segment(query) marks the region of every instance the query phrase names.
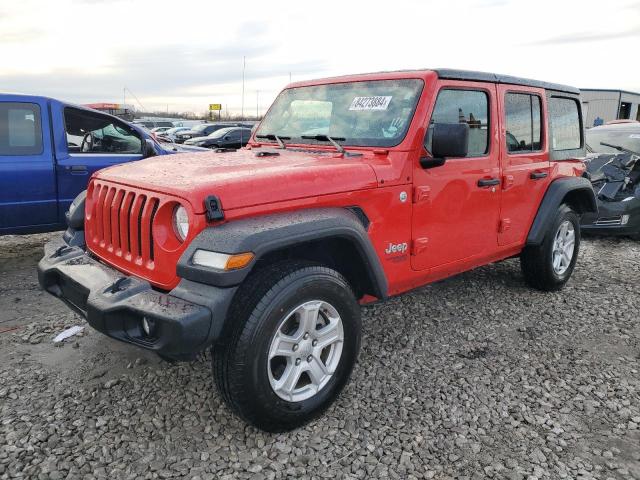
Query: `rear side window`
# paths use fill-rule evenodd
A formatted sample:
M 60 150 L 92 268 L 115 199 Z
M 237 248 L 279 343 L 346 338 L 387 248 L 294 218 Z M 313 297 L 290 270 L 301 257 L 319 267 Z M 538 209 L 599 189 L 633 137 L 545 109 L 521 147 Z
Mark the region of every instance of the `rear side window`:
M 488 97 L 486 93 L 478 90 L 443 89 L 439 92 L 426 136 L 424 146 L 431 153 L 433 124 L 438 123 L 468 123 L 470 128 L 469 133 L 469 146 L 468 153 L 469 157 L 485 155 L 488 151 L 488 128 L 489 124 L 488 113 Z
M 510 153 L 527 152 L 541 150 L 541 103 L 540 99 L 537 95 L 516 93 L 507 93 L 505 97 L 506 139 L 507 148 Z
M 40 108 L 37 104 L 29 103 L 8 102 L 6 103 L 0 103 L 0 155 L 15 156 L 37 155 L 42 153 L 43 149 L 42 130 L 41 123 Z
M 549 110 L 551 129 L 551 148 L 554 150 L 561 150 L 580 149 L 582 144 L 581 138 L 579 110 L 577 101 L 571 98 L 559 97 L 551 97 L 549 100 Z

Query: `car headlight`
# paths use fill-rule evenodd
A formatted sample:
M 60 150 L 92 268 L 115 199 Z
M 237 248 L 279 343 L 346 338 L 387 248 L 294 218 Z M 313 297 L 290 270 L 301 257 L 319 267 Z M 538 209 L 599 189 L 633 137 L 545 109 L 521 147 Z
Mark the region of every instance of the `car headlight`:
M 189 231 L 189 219 L 188 214 L 186 210 L 182 205 L 179 205 L 174 208 L 173 217 L 173 223 L 174 231 L 179 240 L 182 242 L 186 239 Z

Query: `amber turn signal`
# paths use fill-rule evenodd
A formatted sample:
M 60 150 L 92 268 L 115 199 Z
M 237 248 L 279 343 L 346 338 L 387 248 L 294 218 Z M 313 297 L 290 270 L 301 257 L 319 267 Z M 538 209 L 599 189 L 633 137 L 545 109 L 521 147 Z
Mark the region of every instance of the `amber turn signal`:
M 230 256 L 226 263 L 225 270 L 233 270 L 243 268 L 251 262 L 254 257 L 253 253 L 246 253 L 238 254 Z

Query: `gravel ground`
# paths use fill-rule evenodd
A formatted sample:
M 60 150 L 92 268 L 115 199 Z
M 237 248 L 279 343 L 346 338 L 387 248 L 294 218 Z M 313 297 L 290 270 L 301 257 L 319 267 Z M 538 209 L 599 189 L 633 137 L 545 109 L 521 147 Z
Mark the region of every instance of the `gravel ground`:
M 230 414 L 212 384 L 208 357 L 188 364 L 169 365 L 148 353 L 116 342 L 88 329 L 57 347 L 50 341 L 57 332 L 83 321 L 54 299 L 39 291 L 34 270 L 45 236 L 0 237 L 0 478 L 109 478 L 271 479 L 275 478 L 530 479 L 640 479 L 640 295 L 636 286 L 640 275 L 640 243 L 622 239 L 590 239 L 584 243 L 576 273 L 564 291 L 547 295 L 526 288 L 515 260 L 487 266 L 364 310 L 364 344 L 351 383 L 324 417 L 290 434 L 271 435 L 253 429 Z

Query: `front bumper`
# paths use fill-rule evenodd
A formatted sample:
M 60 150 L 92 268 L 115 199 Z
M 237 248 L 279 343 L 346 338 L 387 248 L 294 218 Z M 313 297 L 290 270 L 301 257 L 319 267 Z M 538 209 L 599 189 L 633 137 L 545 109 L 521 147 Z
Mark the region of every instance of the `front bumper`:
M 100 262 L 79 246 L 71 246 L 61 238 L 56 238 L 45 245 L 45 254 L 38 266 L 38 279 L 43 289 L 62 300 L 74 310 L 82 315 L 93 328 L 115 339 L 141 347 L 175 359 L 189 359 L 210 345 L 219 337 L 226 313 L 237 288 L 219 288 L 184 280 L 170 293 L 163 293 L 153 289 L 149 283 L 135 277 L 128 277 L 117 270 Z M 143 328 L 143 318 L 151 328 L 147 334 Z
M 640 234 L 640 199 L 635 198 L 626 202 L 611 202 L 598 200 L 598 214 L 584 214 L 581 220 L 581 229 L 584 233 L 599 235 L 635 235 Z M 629 216 L 626 224 L 622 225 L 622 218 L 625 214 Z

